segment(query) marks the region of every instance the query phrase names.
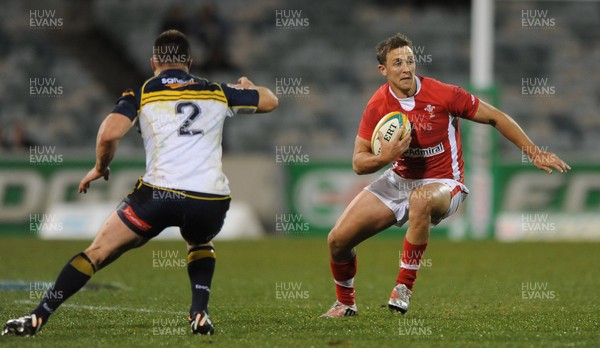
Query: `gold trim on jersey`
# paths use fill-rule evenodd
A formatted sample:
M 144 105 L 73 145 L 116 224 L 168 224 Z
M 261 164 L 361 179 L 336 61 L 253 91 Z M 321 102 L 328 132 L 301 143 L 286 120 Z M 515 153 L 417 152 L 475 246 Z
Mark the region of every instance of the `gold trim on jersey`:
M 224 93 L 221 91 L 210 91 L 206 90 L 198 91 L 194 90 L 176 91 L 162 90 L 162 91 L 143 93 L 141 98 L 140 107 L 142 107 L 146 104 L 154 102 L 163 101 L 186 100 L 194 99 L 207 100 L 213 100 L 221 102 L 227 104 L 227 100 Z
M 240 105 L 236 106 L 231 106 L 231 108 L 248 108 L 255 109 L 259 108 L 257 106 L 249 105 Z
M 229 195 L 221 197 L 210 197 L 198 196 L 187 193 L 179 190 L 171 189 L 153 185 L 149 183 L 142 181 L 141 177 L 140 176 L 139 181 L 139 182 L 136 188 L 139 189 L 142 185 L 157 189 L 158 189 L 169 192 L 175 193 L 180 196 L 182 196 L 193 199 L 212 201 L 224 200 L 231 199 L 231 196 Z

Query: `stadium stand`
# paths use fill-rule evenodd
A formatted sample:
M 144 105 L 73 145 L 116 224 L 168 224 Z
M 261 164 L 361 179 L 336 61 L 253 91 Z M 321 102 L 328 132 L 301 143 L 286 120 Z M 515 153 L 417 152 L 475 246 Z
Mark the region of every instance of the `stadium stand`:
M 469 87 L 470 12 L 467 1 L 450 7 L 439 1 L 425 10 L 413 1 L 396 5 L 387 1 L 372 1 L 349 6 L 344 1 L 327 0 L 318 2 L 258 0 L 249 8 L 243 0 L 213 2 L 219 17 L 227 27 L 229 58 L 235 69 L 202 71 L 199 64 L 205 57 L 204 43 L 192 35 L 196 63 L 193 73 L 218 81 L 233 81 L 242 73 L 259 83 L 276 88 L 278 81 L 296 81 L 306 94 L 280 94 L 280 108 L 275 117 L 240 118 L 227 124 L 225 136 L 226 150 L 231 153 L 274 152 L 275 145 L 303 145 L 306 152 L 326 156 L 349 156 L 363 108 L 370 95 L 383 81 L 377 73 L 374 46 L 377 41 L 397 32 L 404 32 L 412 38 L 422 57 L 418 72 L 447 82 Z M 148 64 L 149 47 L 175 4 L 186 9 L 188 28 L 199 25 L 197 15 L 200 5 L 194 1 L 166 2 L 105 0 L 76 5 L 67 1 L 51 1 L 49 6 L 65 17 L 63 28 L 54 30 L 33 30 L 28 25 L 29 2 L 8 1 L 0 16 L 0 45 L 9 48 L 0 52 L 0 73 L 4 77 L 0 85 L 0 126 L 3 148 L 10 152 L 14 126 L 27 119 L 25 132 L 33 143 L 66 146 L 91 146 L 97 127 L 122 89 L 139 85 L 150 72 Z M 600 121 L 595 111 L 599 109 L 600 53 L 600 2 L 580 2 L 574 7 L 558 2 L 542 2 L 549 17 L 556 18 L 556 25 L 550 28 L 524 28 L 521 22 L 523 9 L 541 9 L 539 2 L 516 1 L 496 3 L 495 74 L 501 107 L 516 118 L 537 142 L 571 158 L 592 159 L 600 145 Z M 55 77 L 64 90 L 63 95 L 52 97 L 33 97 L 28 92 L 30 77 Z M 547 86 L 556 88 L 554 94 L 523 96 L 523 78 L 547 78 Z M 302 10 L 296 15 L 307 20 L 308 26 L 276 26 L 277 11 Z M 133 150 L 142 148 L 139 137 L 129 136 L 123 146 Z M 501 150 L 512 159 L 517 151 L 507 142 L 501 141 Z M 231 8 L 248 8 L 243 11 L 230 11 Z

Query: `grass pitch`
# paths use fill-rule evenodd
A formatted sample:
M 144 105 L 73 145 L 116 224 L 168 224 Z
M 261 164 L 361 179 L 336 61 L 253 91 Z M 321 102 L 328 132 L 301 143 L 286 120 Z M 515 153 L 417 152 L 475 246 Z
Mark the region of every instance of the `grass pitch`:
M 153 242 L 130 252 L 92 278 L 90 288 L 75 295 L 54 315 L 37 337 L 0 337 L 1 347 L 83 347 L 87 346 L 138 347 L 166 346 L 181 347 L 205 345 L 212 347 L 374 347 L 407 346 L 412 347 L 597 346 L 600 342 L 600 273 L 597 269 L 600 259 L 599 245 L 591 243 L 550 244 L 546 243 L 501 244 L 493 242 L 466 242 L 432 241 L 425 255 L 409 311 L 405 316 L 393 315 L 385 306 L 397 274 L 401 241 L 400 237 L 369 240 L 358 248 L 358 273 L 355 281 L 359 316 L 337 320 L 317 319 L 335 300 L 324 238 L 292 239 L 271 239 L 216 243 L 217 268 L 211 292 L 210 313 L 217 332 L 213 337 L 191 336 L 186 319 L 190 299 L 189 282 L 184 264 L 185 252 L 183 242 Z M 0 243 L 0 279 L 6 291 L 0 291 L 0 318 L 2 322 L 27 313 L 36 305 L 46 282 L 52 282 L 62 266 L 73 255 L 87 246 L 88 242 L 40 241 L 35 239 L 1 238 Z M 22 281 L 21 286 L 6 292 L 9 282 Z

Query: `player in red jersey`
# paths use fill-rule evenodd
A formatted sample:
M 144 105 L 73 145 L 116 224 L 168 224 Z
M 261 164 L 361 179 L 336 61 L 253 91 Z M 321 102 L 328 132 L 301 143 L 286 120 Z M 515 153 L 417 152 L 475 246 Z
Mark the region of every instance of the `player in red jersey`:
M 354 277 L 357 271 L 355 245 L 393 225 L 401 226 L 410 220 L 403 247 L 400 270 L 388 303 L 390 309 L 404 314 L 408 309 L 410 297 L 421 259 L 429 241 L 430 227 L 456 212 L 469 191 L 464 184 L 459 123 L 460 118 L 491 125 L 526 154 L 538 168 L 552 174 L 553 168 L 563 173 L 571 168 L 555 154 L 543 151 L 534 144 L 511 117 L 458 87 L 442 83 L 433 79 L 415 75 L 415 61 L 410 40 L 401 33 L 380 42 L 377 47 L 378 70 L 387 80 L 370 99 L 363 114 L 356 139 L 352 163 L 354 171 L 359 175 L 373 173 L 391 163 L 391 168 L 357 195 L 340 217 L 328 236 L 330 262 L 336 288 L 337 301 L 322 317 L 356 316 L 358 312 L 355 302 Z M 383 116 L 392 111 L 406 113 L 412 125 L 411 135 L 399 140 L 400 131 L 388 142 L 384 141 L 380 132 L 381 151 L 379 155 L 372 154 L 370 140 L 376 125 Z

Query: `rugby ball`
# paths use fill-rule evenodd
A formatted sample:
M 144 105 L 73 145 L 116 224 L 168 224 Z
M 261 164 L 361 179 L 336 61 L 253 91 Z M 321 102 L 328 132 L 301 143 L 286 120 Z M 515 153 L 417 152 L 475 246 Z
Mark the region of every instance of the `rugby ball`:
M 381 149 L 381 145 L 378 136 L 378 132 L 381 131 L 383 135 L 383 139 L 389 142 L 398 131 L 403 130 L 400 139 L 402 139 L 407 136 L 411 131 L 411 124 L 406 115 L 397 111 L 389 113 L 380 119 L 373 132 L 371 142 L 371 149 L 373 154 L 379 155 Z

